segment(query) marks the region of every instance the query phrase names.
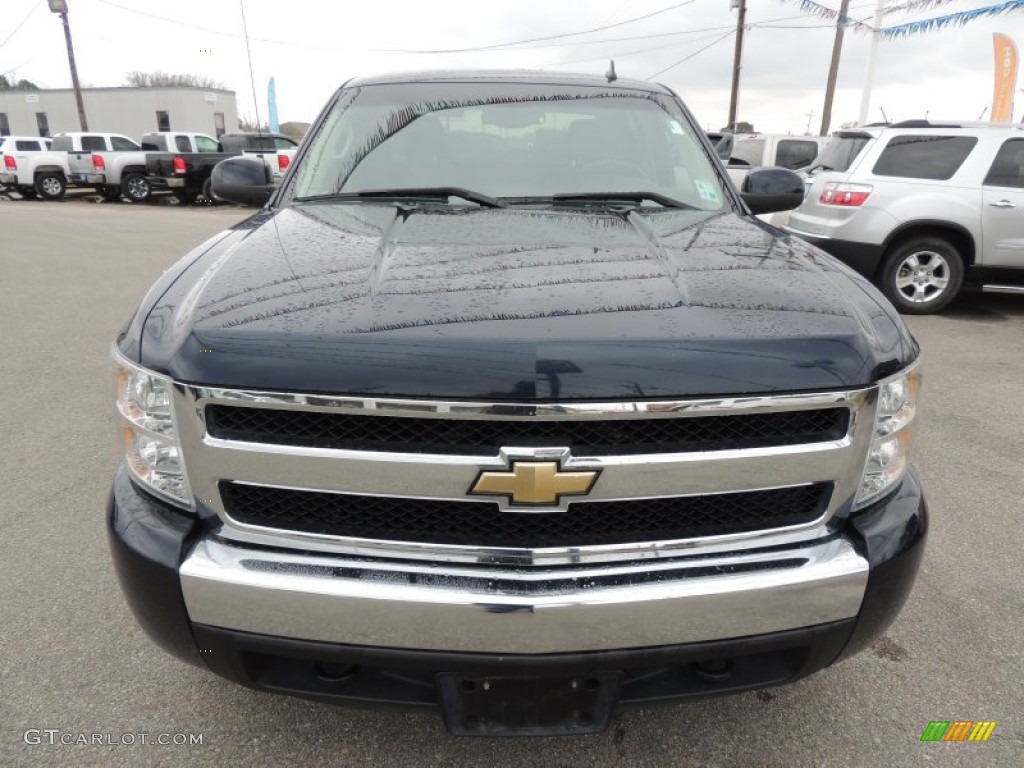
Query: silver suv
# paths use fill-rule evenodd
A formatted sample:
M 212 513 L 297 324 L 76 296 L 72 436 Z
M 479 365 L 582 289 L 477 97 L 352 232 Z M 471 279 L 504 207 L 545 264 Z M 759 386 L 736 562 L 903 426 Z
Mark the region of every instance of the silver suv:
M 816 161 L 805 182 L 805 202 L 790 215 L 786 230 L 819 246 L 875 282 L 902 313 L 921 314 L 938 311 L 952 301 L 965 281 L 979 284 L 987 291 L 1024 293 L 1024 126 L 981 124 L 937 124 L 916 120 L 885 126 L 872 126 L 836 133 Z

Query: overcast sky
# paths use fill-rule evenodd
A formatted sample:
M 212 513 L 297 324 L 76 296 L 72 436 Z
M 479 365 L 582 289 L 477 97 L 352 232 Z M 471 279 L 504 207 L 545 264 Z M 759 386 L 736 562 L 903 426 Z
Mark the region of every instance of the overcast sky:
M 719 128 L 727 121 L 736 17 L 726 0 L 452 0 L 245 0 L 259 110 L 265 120 L 267 80 L 276 76 L 280 120 L 312 121 L 332 91 L 350 76 L 433 68 L 538 68 L 603 74 L 613 56 L 620 76 L 645 79 L 685 57 L 694 56 L 654 79 L 675 88 L 705 127 Z M 123 85 L 126 70 L 198 73 L 216 78 L 238 93 L 239 114 L 254 116 L 239 0 L 67 0 L 82 84 L 101 86 Z M 881 120 L 880 106 L 893 120 L 917 117 L 975 119 L 991 104 L 993 85 L 992 32 L 1007 32 L 1024 50 L 1024 13 L 1019 12 L 880 45 L 870 120 Z M 796 0 L 749 0 L 738 118 L 763 131 L 799 133 L 818 130 L 834 29 L 826 20 L 801 14 Z M 0 73 L 29 79 L 44 87 L 70 87 L 60 19 L 48 11 L 46 0 L 2 0 L 0 7 Z M 868 47 L 868 36 L 847 30 L 832 120 L 832 127 L 857 118 Z M 471 48 L 617 25 L 604 31 L 498 50 L 435 54 L 396 51 Z M 995 0 L 965 0 L 929 10 L 889 17 L 890 24 L 991 5 Z M 872 22 L 875 0 L 851 0 L 851 17 Z M 1017 93 L 1015 119 L 1024 111 L 1024 94 Z M 633 23 L 620 22 L 679 6 Z M 838 9 L 841 0 L 819 0 L 821 4 Z

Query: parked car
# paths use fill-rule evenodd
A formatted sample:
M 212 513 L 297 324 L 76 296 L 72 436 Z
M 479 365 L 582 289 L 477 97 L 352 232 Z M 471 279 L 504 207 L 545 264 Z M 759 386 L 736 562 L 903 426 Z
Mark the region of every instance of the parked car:
M 112 133 L 87 133 L 73 132 L 54 134 L 54 148 L 67 151 L 71 186 L 93 188 L 107 200 L 119 200 L 122 196 L 132 202 L 143 202 L 149 199 L 151 191 L 145 177 L 145 154 L 139 144 L 129 137 Z
M 838 133 L 817 160 L 807 183 L 806 200 L 790 217 L 787 230 L 828 251 L 876 283 L 901 312 L 916 314 L 935 312 L 950 304 L 965 282 L 979 284 L 986 291 L 1024 293 L 1024 126 L 955 123 L 937 124 L 916 120 Z
M 810 168 L 820 152 L 827 144 L 827 137 L 778 134 L 744 133 L 735 135 L 728 163 L 728 173 L 736 185 L 741 186 L 746 175 L 751 168 L 758 167 L 775 166 L 800 171 Z
M 48 200 L 62 199 L 66 191 L 69 172 L 67 154 L 61 151 L 52 149 L 49 140 L 43 137 L 19 136 L 7 136 L 0 148 L 0 184 L 16 191 L 23 197 L 29 199 L 39 197 Z
M 191 203 L 201 196 L 210 200 L 210 177 L 215 166 L 222 160 L 242 154 L 256 154 L 262 157 L 273 175 L 280 179 L 294 156 L 297 143 L 284 135 L 260 133 L 238 133 L 221 135 L 218 152 L 186 152 L 176 151 L 150 154 L 147 158 L 146 165 L 149 182 L 154 189 L 170 189 L 182 203 Z
M 223 199 L 264 205 L 256 215 L 202 244 L 160 277 L 115 341 L 117 416 L 125 452 L 107 506 L 113 560 L 126 597 L 149 636 L 169 653 L 254 688 L 327 701 L 436 708 L 453 732 L 467 735 L 581 733 L 604 729 L 616 706 L 727 693 L 793 681 L 870 646 L 894 619 L 911 589 L 926 537 L 927 513 L 918 476 L 907 459 L 919 388 L 918 347 L 898 313 L 870 283 L 809 244 L 751 216 L 800 204 L 803 181 L 788 169 L 755 169 L 737 193 L 690 112 L 670 89 L 649 82 L 565 74 L 473 72 L 367 78 L 347 82 L 327 105 L 278 189 L 258 157 L 227 158 L 213 171 L 212 192 Z

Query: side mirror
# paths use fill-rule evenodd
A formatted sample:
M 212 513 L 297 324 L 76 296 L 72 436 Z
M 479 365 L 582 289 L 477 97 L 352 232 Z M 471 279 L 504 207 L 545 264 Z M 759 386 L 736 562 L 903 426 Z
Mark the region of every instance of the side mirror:
M 741 191 L 741 197 L 754 214 L 765 214 L 790 210 L 800 206 L 804 198 L 804 186 L 802 178 L 791 170 L 775 167 L 752 169 L 744 179 Z
M 262 158 L 240 156 L 224 159 L 214 167 L 211 177 L 211 193 L 214 198 L 244 205 L 262 207 L 269 199 L 275 188 L 270 179 L 268 169 Z

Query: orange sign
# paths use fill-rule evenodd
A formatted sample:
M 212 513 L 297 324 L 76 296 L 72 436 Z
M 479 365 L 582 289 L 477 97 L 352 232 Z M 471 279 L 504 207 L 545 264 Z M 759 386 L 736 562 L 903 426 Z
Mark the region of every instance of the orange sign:
M 995 80 L 993 101 L 990 122 L 1012 122 L 1013 97 L 1015 89 L 1018 69 L 1018 56 L 1016 46 L 1008 36 L 996 32 L 993 37 L 995 60 Z

